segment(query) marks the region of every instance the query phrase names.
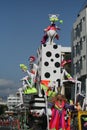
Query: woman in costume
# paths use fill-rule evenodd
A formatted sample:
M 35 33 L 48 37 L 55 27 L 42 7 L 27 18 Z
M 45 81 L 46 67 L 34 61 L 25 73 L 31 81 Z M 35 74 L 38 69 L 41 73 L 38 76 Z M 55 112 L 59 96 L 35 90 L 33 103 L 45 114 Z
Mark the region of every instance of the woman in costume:
M 50 130 L 54 130 L 52 129 L 59 130 L 70 130 L 70 119 L 68 115 L 70 114 L 67 114 L 67 109 L 69 106 L 67 103 L 67 101 L 65 97 L 63 96 L 65 95 L 58 94 L 60 95 L 56 95 L 56 96 L 52 98 L 52 104 L 53 104 L 51 109 L 52 111 L 52 115 L 51 119 L 49 123 L 49 126 Z

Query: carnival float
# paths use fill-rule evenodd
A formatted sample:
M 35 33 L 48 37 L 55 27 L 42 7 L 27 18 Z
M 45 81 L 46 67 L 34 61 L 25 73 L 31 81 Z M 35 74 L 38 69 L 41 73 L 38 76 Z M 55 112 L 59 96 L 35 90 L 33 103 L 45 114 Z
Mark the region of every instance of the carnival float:
M 20 64 L 20 67 L 23 72 L 25 76 L 21 79 L 23 87 L 19 90 L 21 97 L 21 103 L 20 105 L 22 110 L 22 107 L 25 107 L 27 112 L 27 116 L 26 120 L 28 120 L 27 126 L 28 124 L 29 129 L 34 130 L 82 130 L 86 130 L 87 128 L 87 113 L 85 110 L 85 97 L 86 96 L 81 93 L 81 82 L 76 79 L 74 79 L 66 69 L 65 65 L 70 64 L 71 64 L 71 59 L 65 60 L 62 54 L 64 53 L 65 49 L 61 45 L 57 45 L 54 41 L 59 39 L 59 34 L 56 32 L 61 29 L 55 24 L 58 23 L 63 24 L 63 20 L 60 20 L 58 14 L 50 14 L 49 17 L 49 21 L 52 23 L 48 27 L 44 29 L 44 36 L 42 37 L 41 44 L 37 51 L 37 58 L 33 55 L 29 57 L 29 68 L 24 64 Z M 69 83 L 69 88 L 70 86 L 72 90 L 74 86 L 74 99 L 67 98 L 65 93 L 64 90 L 64 84 L 67 84 L 65 83 Z M 84 103 L 80 104 L 80 102 L 76 100 L 79 94 L 83 99 Z M 25 102 L 24 97 L 28 97 L 28 105 L 25 105 Z M 80 125 L 83 121 L 83 127 Z

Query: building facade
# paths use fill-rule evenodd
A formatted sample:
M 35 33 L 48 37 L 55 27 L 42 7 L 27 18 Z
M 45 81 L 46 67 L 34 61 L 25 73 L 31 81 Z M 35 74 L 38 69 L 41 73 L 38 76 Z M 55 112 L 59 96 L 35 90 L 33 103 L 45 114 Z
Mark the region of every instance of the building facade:
M 7 99 L 7 102 L 8 110 L 13 111 L 14 111 L 16 106 L 21 103 L 21 101 L 20 97 L 16 95 L 10 94 Z
M 81 90 L 83 93 L 87 91 L 86 89 L 87 83 L 87 6 L 85 6 L 79 13 L 76 19 L 76 20 L 73 25 L 71 39 L 72 37 L 72 73 L 74 77 L 75 78 L 76 78 L 82 82 L 82 87 L 81 89 L 83 90 Z

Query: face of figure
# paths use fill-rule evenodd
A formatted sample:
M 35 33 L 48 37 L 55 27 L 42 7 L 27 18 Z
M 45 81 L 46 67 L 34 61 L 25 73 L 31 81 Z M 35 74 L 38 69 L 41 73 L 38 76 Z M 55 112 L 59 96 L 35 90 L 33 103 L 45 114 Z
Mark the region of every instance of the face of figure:
M 59 95 L 56 97 L 55 106 L 56 107 L 60 109 L 62 109 L 64 107 L 66 100 L 63 95 Z
M 62 109 L 64 107 L 65 103 L 62 99 L 62 101 L 58 100 L 57 102 L 56 100 L 55 106 L 60 109 Z
M 35 61 L 34 60 L 31 56 L 30 61 L 31 62 Z
M 35 57 L 34 56 L 30 56 L 29 59 L 30 62 L 34 62 L 35 61 Z

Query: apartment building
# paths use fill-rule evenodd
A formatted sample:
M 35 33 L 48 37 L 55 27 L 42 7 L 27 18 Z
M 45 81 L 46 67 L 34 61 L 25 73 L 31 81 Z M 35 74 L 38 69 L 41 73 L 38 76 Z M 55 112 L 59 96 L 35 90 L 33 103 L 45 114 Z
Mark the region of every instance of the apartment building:
M 76 20 L 73 25 L 71 39 L 72 37 L 72 73 L 74 77 L 75 78 L 76 78 L 82 82 L 82 91 L 81 89 L 82 93 L 83 93 L 87 91 L 87 6 L 86 4 L 82 10 L 81 10 L 77 16 Z
M 10 94 L 7 99 L 7 102 L 8 110 L 13 111 L 14 111 L 16 106 L 21 103 L 20 97 L 16 95 Z

